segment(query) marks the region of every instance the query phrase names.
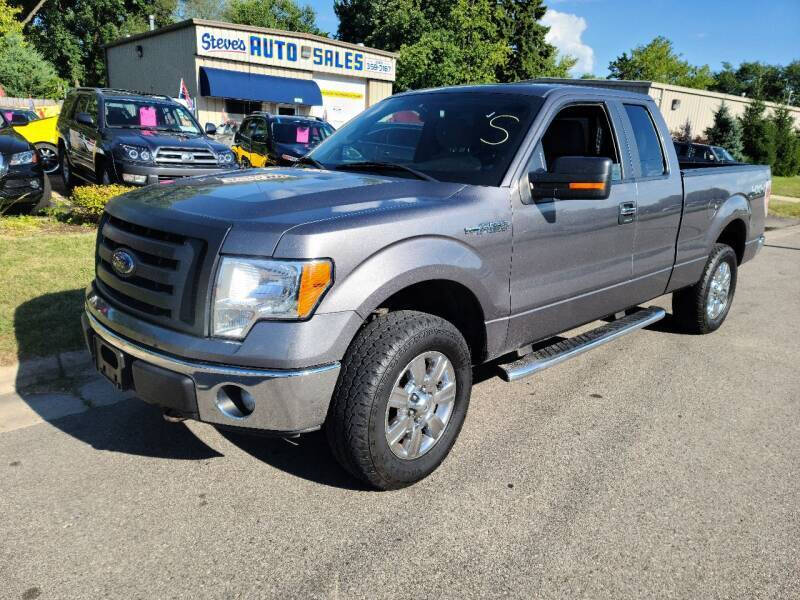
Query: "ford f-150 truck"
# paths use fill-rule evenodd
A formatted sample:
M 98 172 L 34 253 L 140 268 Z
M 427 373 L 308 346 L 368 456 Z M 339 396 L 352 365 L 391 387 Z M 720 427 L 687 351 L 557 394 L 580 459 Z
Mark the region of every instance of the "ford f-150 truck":
M 83 325 L 98 369 L 121 388 L 134 389 L 140 398 L 163 408 L 168 419 L 191 418 L 221 426 L 289 436 L 324 428 L 335 458 L 352 474 L 379 489 L 403 487 L 431 474 L 449 453 L 463 425 L 470 398 L 473 366 L 491 361 L 508 382 L 534 373 L 665 317 L 663 309 L 638 305 L 672 292 L 674 322 L 690 333 L 710 333 L 722 325 L 732 305 L 740 265 L 754 257 L 762 244 L 770 184 L 769 167 L 744 165 L 681 169 L 660 111 L 647 95 L 571 86 L 519 83 L 429 90 L 392 96 L 361 113 L 291 168 L 272 168 L 199 177 L 143 188 L 111 200 L 100 223 L 96 251 L 96 279 L 87 290 Z M 596 321 L 594 330 L 564 339 L 553 336 Z

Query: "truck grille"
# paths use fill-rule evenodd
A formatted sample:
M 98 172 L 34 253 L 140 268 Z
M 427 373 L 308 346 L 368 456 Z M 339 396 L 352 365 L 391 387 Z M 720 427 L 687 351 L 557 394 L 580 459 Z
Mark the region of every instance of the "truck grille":
M 215 155 L 208 150 L 188 148 L 170 147 L 164 147 L 156 150 L 154 157 L 156 164 L 161 165 L 180 165 L 183 167 L 202 167 L 217 166 L 217 159 Z
M 203 324 L 198 322 L 197 300 L 200 268 L 203 264 L 207 248 L 205 241 L 198 239 L 141 226 L 106 214 L 101 222 L 98 236 L 96 258 L 96 283 L 99 292 L 114 304 L 145 318 L 171 327 L 195 333 L 202 332 Z M 122 248 L 134 259 L 135 267 L 129 275 L 122 275 L 113 267 L 113 253 Z

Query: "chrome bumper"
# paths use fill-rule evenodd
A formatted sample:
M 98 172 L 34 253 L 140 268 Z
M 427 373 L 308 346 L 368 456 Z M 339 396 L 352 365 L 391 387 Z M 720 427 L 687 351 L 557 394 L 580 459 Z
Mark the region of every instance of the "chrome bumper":
M 339 362 L 300 370 L 270 370 L 238 367 L 229 365 L 188 361 L 155 351 L 122 338 L 104 326 L 90 314 L 85 313 L 84 322 L 93 334 L 131 359 L 188 377 L 194 384 L 199 420 L 206 422 L 242 428 L 263 430 L 284 433 L 296 433 L 318 429 L 325 420 L 329 404 L 340 369 Z M 245 415 L 240 409 L 242 397 L 252 411 Z M 231 399 L 233 390 L 239 390 L 239 403 Z M 157 399 L 148 399 L 152 403 L 159 404 Z

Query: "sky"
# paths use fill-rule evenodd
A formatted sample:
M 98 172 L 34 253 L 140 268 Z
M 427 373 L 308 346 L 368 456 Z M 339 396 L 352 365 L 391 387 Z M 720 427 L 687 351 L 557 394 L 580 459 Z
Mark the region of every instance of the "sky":
M 772 64 L 784 64 L 800 58 L 800 0 L 671 0 L 551 0 L 546 3 L 549 9 L 543 20 L 551 29 L 547 40 L 561 50 L 579 59 L 573 74 L 590 72 L 603 77 L 608 75 L 608 63 L 622 53 L 662 35 L 673 41 L 675 49 L 692 64 L 700 65 L 707 64 L 714 70 L 720 70 L 723 60 L 736 65 L 743 61 L 759 61 Z M 335 34 L 338 23 L 331 0 L 306 0 L 317 12 L 317 23 L 321 29 Z

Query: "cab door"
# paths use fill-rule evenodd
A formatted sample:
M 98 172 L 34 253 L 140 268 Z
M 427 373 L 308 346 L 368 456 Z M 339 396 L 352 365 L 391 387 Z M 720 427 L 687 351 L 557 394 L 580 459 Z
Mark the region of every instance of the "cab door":
M 254 121 L 251 142 L 251 161 L 254 167 L 262 167 L 269 163 L 268 157 L 269 151 L 268 125 L 266 118 L 254 118 Z
M 232 149 L 241 165 L 243 158 L 247 157 L 249 162 L 250 144 L 250 131 L 254 120 L 250 118 L 245 118 L 234 136 Z
M 626 291 L 631 281 L 635 223 L 625 215 L 636 206 L 636 187 L 619 131 L 618 118 L 605 102 L 589 100 L 579 103 L 564 102 L 551 107 L 543 116 L 547 126 L 535 144 L 519 183 L 519 196 L 513 200 L 513 246 L 510 307 L 507 348 L 516 348 L 613 313 L 629 306 Z M 609 157 L 614 165 L 610 196 L 605 200 L 531 198 L 529 173 L 551 168 L 555 159 L 563 156 Z
M 638 301 L 648 300 L 664 293 L 671 275 L 675 259 L 675 251 L 683 204 L 683 188 L 679 169 L 670 167 L 678 164 L 674 149 L 666 132 L 666 126 L 658 128 L 656 118 L 661 118 L 654 103 L 646 101 L 641 102 L 625 100 L 618 105 L 630 149 L 634 178 L 636 182 L 636 231 L 633 260 L 633 276 L 636 281 L 634 293 Z

